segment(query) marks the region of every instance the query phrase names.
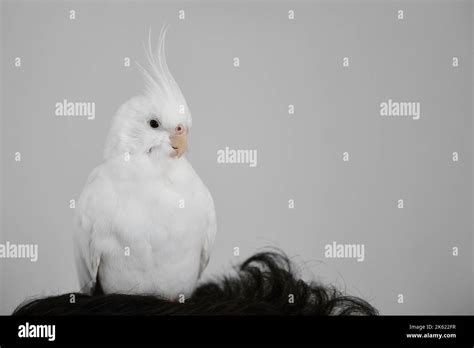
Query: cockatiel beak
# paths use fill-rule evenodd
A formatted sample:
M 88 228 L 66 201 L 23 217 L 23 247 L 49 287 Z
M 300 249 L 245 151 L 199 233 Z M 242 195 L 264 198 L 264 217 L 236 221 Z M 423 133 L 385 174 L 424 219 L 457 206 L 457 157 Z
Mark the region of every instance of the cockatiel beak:
M 183 125 L 179 124 L 180 125 L 177 125 L 174 131 L 174 134 L 170 135 L 170 141 L 171 145 L 175 151 L 174 157 L 175 155 L 178 159 L 179 158 L 186 152 L 187 148 L 187 131 L 185 127 Z

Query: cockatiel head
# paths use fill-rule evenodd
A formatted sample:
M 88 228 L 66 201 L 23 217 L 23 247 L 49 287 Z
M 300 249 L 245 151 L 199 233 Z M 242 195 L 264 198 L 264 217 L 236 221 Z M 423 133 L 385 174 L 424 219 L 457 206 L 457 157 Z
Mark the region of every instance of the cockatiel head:
M 165 39 L 167 27 L 164 27 L 161 32 L 157 51 L 153 52 L 151 42 L 151 30 L 148 41 L 148 45 L 145 49 L 150 67 L 150 71 L 138 65 L 145 78 L 146 86 L 143 94 L 132 98 L 123 104 L 116 113 L 105 147 L 104 156 L 106 160 L 114 156 L 127 154 L 143 154 L 155 157 L 170 157 L 179 158 L 184 154 L 187 148 L 187 136 L 192 124 L 192 119 L 186 102 L 178 85 L 168 69 L 165 56 Z

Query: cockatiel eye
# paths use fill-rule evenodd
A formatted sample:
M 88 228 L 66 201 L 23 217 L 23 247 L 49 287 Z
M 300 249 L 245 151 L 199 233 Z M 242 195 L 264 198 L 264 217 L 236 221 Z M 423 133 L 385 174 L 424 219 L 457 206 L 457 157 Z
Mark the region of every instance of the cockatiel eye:
M 153 128 L 157 128 L 159 127 L 159 123 L 158 120 L 154 119 L 151 119 L 149 122 L 150 127 Z

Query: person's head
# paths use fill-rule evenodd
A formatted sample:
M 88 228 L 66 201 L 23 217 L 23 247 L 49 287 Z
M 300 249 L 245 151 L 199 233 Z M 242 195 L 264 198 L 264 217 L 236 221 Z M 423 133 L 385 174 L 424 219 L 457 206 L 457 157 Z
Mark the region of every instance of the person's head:
M 75 294 L 75 304 L 70 303 L 71 294 L 67 294 L 34 300 L 19 306 L 12 315 L 378 315 L 378 311 L 365 300 L 343 294 L 335 288 L 313 282 L 309 283 L 298 278 L 291 263 L 284 254 L 276 252 L 262 252 L 254 255 L 240 265 L 236 275 L 225 276 L 214 281 L 209 281 L 198 286 L 193 295 L 182 303 L 180 301 L 172 302 L 148 295 L 134 295 L 114 294 L 89 296 L 84 294 Z

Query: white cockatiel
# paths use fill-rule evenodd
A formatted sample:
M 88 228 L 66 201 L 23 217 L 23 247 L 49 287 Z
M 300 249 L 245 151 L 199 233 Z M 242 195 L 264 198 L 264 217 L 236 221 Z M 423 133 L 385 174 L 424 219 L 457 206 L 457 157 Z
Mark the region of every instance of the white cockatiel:
M 173 300 L 182 295 L 187 297 L 191 295 L 201 274 L 208 263 L 216 231 L 216 220 L 214 204 L 210 193 L 186 158 L 187 136 L 191 127 L 191 115 L 180 89 L 167 67 L 164 50 L 166 29 L 162 29 L 157 51 L 153 52 L 150 37 L 146 51 L 151 69 L 147 70 L 139 66 L 146 80 L 146 89 L 144 93 L 125 102 L 117 111 L 105 146 L 104 162 L 92 171 L 76 206 L 75 234 L 76 263 L 82 292 L 90 293 L 94 290 L 98 279 L 104 293 L 151 294 Z

